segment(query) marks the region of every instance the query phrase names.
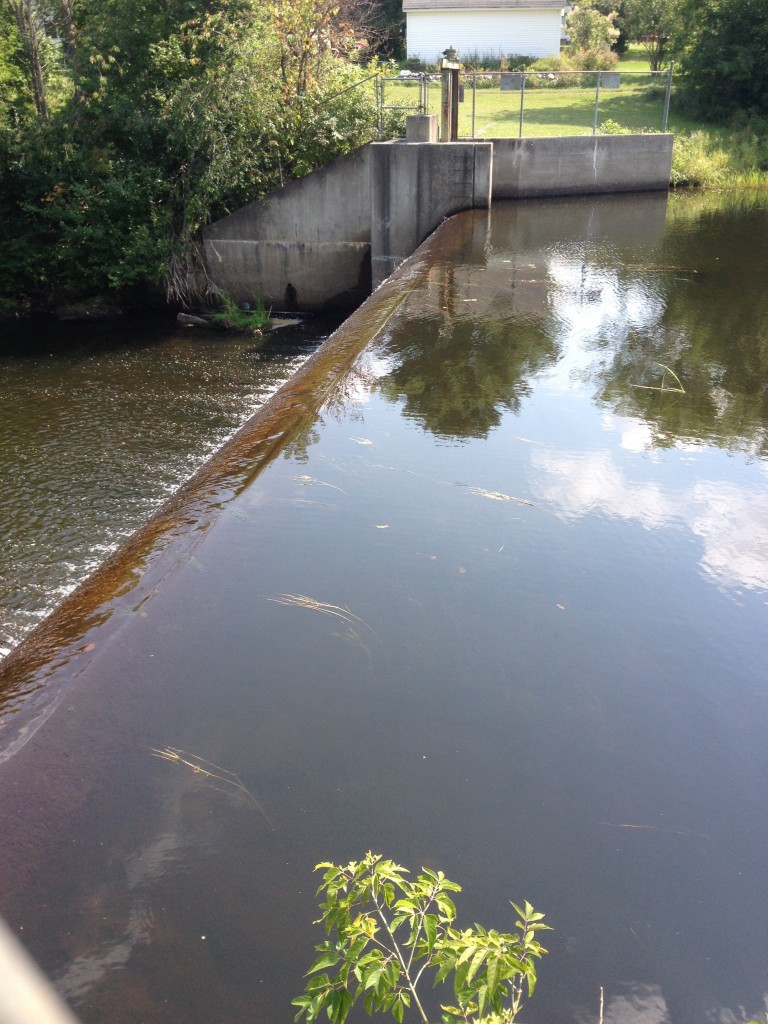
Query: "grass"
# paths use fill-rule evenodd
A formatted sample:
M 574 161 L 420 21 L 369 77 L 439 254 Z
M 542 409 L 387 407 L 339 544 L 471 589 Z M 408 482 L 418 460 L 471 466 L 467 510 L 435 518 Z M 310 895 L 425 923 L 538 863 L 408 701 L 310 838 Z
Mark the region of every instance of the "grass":
M 179 748 L 168 747 L 150 749 L 153 755 L 171 763 L 178 765 L 207 780 L 213 780 L 238 791 L 249 798 L 262 815 L 274 832 L 275 826 L 264 808 L 255 796 L 244 784 L 238 775 L 197 755 L 185 752 Z
M 230 330 L 249 331 L 260 333 L 270 325 L 270 314 L 260 300 L 253 309 L 242 309 L 231 296 L 224 294 L 221 299 L 221 310 L 211 315 L 211 321 L 221 327 Z
M 647 52 L 641 44 L 629 44 L 624 54 L 620 55 L 619 61 L 620 65 L 620 70 L 627 71 L 646 71 L 650 70 L 650 66 Z

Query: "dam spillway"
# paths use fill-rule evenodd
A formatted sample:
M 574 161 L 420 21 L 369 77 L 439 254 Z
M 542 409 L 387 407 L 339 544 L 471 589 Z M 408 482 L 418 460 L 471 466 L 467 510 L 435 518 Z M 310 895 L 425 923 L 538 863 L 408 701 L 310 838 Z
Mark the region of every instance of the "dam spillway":
M 740 257 L 744 237 L 765 232 L 767 208 L 673 207 L 664 194 L 503 204 L 450 219 L 337 333 L 214 462 L 17 657 L 2 678 L 5 695 L 26 688 L 2 723 L 0 781 L 2 871 L 0 908 L 84 1021 L 154 1019 L 195 1023 L 286 1020 L 316 942 L 313 864 L 357 857 L 370 847 L 411 867 L 437 867 L 462 884 L 467 918 L 507 930 L 507 899 L 530 899 L 555 926 L 528 1021 L 596 1019 L 601 985 L 613 1020 L 632 1010 L 682 1024 L 761 1005 L 766 948 L 759 894 L 765 891 L 762 743 L 768 716 L 762 676 L 768 562 L 764 558 L 765 428 L 753 328 L 766 325 L 764 257 Z M 237 775 L 259 804 L 231 787 L 152 755 L 165 748 L 181 749 Z M 738 922 L 732 961 L 714 968 L 723 903 Z

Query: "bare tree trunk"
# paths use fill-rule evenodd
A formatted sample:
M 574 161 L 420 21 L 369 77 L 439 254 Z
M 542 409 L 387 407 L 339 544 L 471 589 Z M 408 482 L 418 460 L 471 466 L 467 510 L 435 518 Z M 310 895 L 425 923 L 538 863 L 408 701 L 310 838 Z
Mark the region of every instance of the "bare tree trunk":
M 36 111 L 40 117 L 46 118 L 48 114 L 44 80 L 40 56 L 40 31 L 35 0 L 7 0 L 15 19 L 30 66 Z
M 76 29 L 74 15 L 74 0 L 59 0 L 59 5 L 62 17 L 62 26 L 64 30 L 62 44 L 64 53 L 71 67 L 74 67 L 75 58 L 77 49 L 76 40 Z

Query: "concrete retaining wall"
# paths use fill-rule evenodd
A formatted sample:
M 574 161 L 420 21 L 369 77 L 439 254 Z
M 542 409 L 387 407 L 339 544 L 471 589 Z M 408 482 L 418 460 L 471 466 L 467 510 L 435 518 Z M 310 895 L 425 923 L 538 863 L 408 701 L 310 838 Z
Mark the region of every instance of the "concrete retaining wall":
M 263 202 L 255 203 L 207 227 L 203 232 L 205 256 L 209 274 L 216 285 L 241 303 L 262 300 L 270 308 L 312 310 L 356 307 L 450 214 L 490 204 L 493 147 L 489 142 L 440 144 L 374 143 L 293 183 Z
M 371 291 L 370 260 L 371 216 L 370 185 L 370 145 L 290 184 L 262 202 L 253 203 L 203 229 L 205 260 L 214 283 L 240 302 L 263 300 L 269 308 L 315 310 L 327 308 L 352 308 L 364 300 Z
M 380 143 L 371 145 L 372 165 L 372 186 L 371 259 L 373 288 L 377 286 L 424 241 L 443 219 L 457 212 L 475 208 L 486 208 L 490 205 L 493 158 L 493 145 L 486 143 L 414 144 Z
M 499 199 L 662 190 L 668 189 L 670 180 L 673 138 L 672 134 L 585 136 L 521 139 L 494 139 L 494 162 L 493 199 Z
M 356 307 L 448 216 L 468 209 L 489 207 L 491 199 L 509 199 L 666 190 L 670 179 L 673 135 L 648 135 L 511 139 L 448 143 L 373 143 L 293 183 L 263 202 L 255 203 L 207 227 L 203 233 L 206 262 L 213 282 L 240 302 L 263 300 L 269 308 L 310 310 Z

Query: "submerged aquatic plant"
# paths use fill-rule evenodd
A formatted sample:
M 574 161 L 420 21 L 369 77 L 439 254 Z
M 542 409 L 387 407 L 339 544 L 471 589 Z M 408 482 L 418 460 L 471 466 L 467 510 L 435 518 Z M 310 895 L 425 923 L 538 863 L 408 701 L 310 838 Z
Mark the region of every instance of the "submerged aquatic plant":
M 659 385 L 645 385 L 632 383 L 630 386 L 638 389 L 653 390 L 664 392 L 670 392 L 674 393 L 685 394 L 685 390 L 680 380 L 675 371 L 665 364 L 656 363 L 656 365 L 662 368 L 664 372 Z M 669 387 L 665 386 L 666 376 L 668 372 L 674 380 L 677 386 Z
M 177 764 L 189 770 L 194 774 L 201 775 L 207 779 L 216 780 L 237 790 L 250 799 L 274 831 L 275 825 L 258 799 L 245 785 L 237 774 L 221 767 L 197 755 L 186 752 L 180 748 L 168 747 L 152 748 L 152 754 L 171 763 Z

